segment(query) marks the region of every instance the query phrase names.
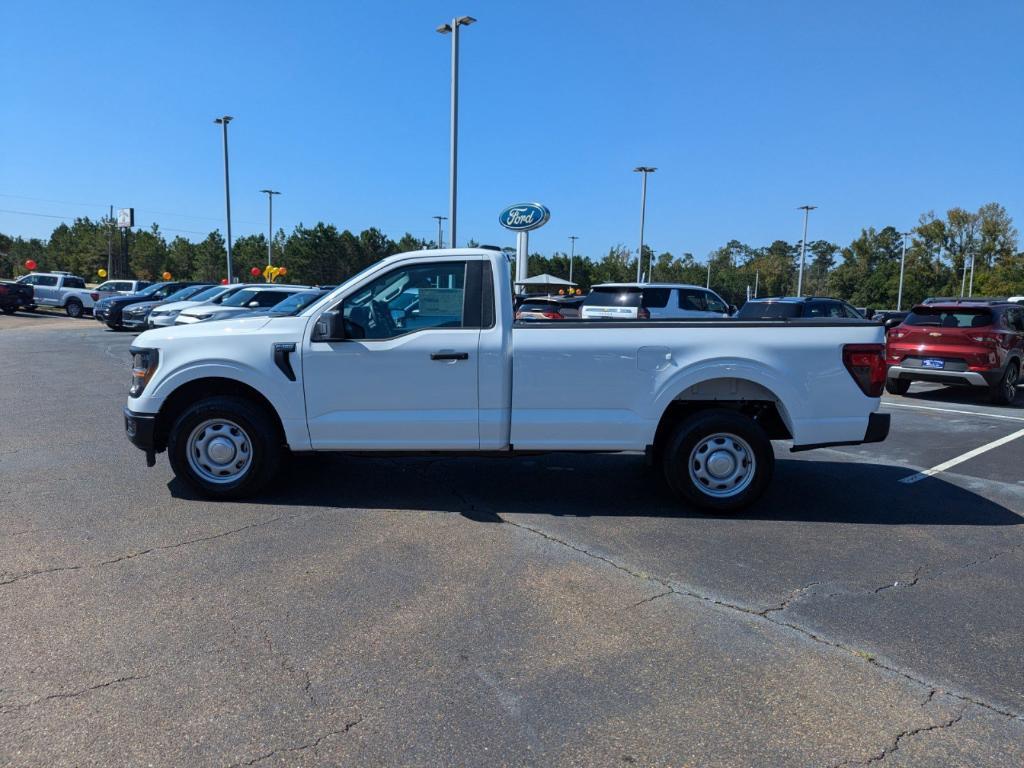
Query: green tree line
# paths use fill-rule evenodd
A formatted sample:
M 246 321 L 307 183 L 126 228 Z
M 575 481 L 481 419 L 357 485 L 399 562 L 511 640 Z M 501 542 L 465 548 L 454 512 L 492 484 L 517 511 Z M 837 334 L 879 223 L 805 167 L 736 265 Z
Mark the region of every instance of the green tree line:
M 941 217 L 932 212 L 924 213 L 907 237 L 903 302 L 905 306 L 934 295 L 1024 295 L 1024 254 L 1018 250 L 1018 233 L 1004 206 L 991 202 L 974 211 L 954 207 Z M 656 253 L 645 246 L 642 263 L 645 280 L 708 284 L 729 301 L 741 305 L 750 290 L 760 296 L 793 295 L 796 289 L 801 244 L 778 240 L 763 246 L 752 246 L 732 239 L 699 263 L 692 254 Z M 896 227 L 867 227 L 845 247 L 823 239 L 807 242 L 803 294 L 836 296 L 859 306 L 890 308 L 896 305 L 904 236 Z M 356 234 L 322 222 L 310 227 L 299 224 L 289 234 L 279 229 L 273 239 L 273 264 L 288 267 L 287 281 L 303 284 L 336 284 L 388 255 L 435 245 L 407 234 L 396 241 L 374 227 Z M 66 270 L 96 281 L 98 269 L 106 267 L 109 236 L 116 254 L 120 244 L 107 219 L 80 218 L 55 228 L 48 241 L 0 235 L 0 277 L 14 277 L 25 272 L 24 263 L 33 259 L 43 270 Z M 197 243 L 179 235 L 168 241 L 155 223 L 150 230 L 135 230 L 128 233 L 129 269 L 137 278 L 155 280 L 168 271 L 176 278 L 217 282 L 225 277 L 226 250 L 223 236 L 216 230 Z M 572 265 L 572 279 L 586 292 L 595 283 L 634 281 L 637 265 L 635 253 L 618 244 L 597 259 L 577 254 Z M 250 269 L 267 264 L 267 236 L 261 234 L 238 237 L 233 246 L 234 277 L 251 281 Z M 530 254 L 529 273 L 569 278 L 569 254 L 559 251 L 549 256 Z

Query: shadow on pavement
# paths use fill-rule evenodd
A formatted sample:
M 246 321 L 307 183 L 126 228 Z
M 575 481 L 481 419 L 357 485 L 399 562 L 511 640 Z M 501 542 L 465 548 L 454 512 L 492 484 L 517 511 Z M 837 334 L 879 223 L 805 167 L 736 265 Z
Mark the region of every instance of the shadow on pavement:
M 991 408 L 998 412 L 1006 412 L 1011 414 L 1020 415 L 1024 412 L 1024 390 L 1018 389 L 1017 398 L 1012 406 L 997 405 L 992 402 L 987 388 L 959 386 L 949 386 L 926 389 L 918 391 L 912 390 L 901 398 L 911 402 L 918 401 L 928 403 L 938 403 L 952 405 L 964 404 Z
M 291 457 L 272 489 L 247 502 L 290 506 L 454 512 L 480 522 L 501 522 L 500 514 L 545 514 L 555 516 L 721 518 L 884 525 L 999 526 L 1021 524 L 1024 517 L 988 499 L 934 477 L 908 486 L 897 481 L 913 473 L 906 468 L 866 463 L 783 459 L 776 462 L 775 476 L 765 496 L 749 509 L 731 515 L 719 515 L 685 507 L 670 495 L 658 474 L 636 455 L 594 454 L 553 454 L 544 456 L 499 458 L 371 457 L 322 454 Z M 175 497 L 195 498 L 194 494 L 176 479 L 168 485 Z

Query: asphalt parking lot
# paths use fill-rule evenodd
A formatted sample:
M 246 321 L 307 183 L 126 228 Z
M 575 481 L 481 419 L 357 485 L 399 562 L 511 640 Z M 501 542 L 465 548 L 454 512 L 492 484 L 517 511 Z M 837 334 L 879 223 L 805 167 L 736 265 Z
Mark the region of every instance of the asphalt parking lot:
M 213 504 L 195 499 L 173 480 L 164 455 L 152 470 L 121 433 L 132 335 L 109 332 L 94 321 L 22 315 L 0 318 L 0 756 L 0 766 L 479 765 L 536 766 L 1014 766 L 1024 765 L 1024 477 L 1024 407 L 996 408 L 970 392 L 917 385 L 906 398 L 885 397 L 893 432 L 886 443 L 792 454 L 781 444 L 772 490 L 752 510 L 735 517 L 709 516 L 675 506 L 640 456 L 570 455 L 507 459 L 296 458 L 274 490 L 255 502 Z

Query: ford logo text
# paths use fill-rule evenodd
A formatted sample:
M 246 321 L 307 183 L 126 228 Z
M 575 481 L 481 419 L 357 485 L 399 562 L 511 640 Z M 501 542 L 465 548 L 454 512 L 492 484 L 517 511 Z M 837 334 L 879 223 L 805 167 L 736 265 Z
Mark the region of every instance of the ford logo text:
M 538 228 L 547 222 L 550 217 L 550 212 L 546 207 L 538 203 L 524 203 L 509 206 L 499 214 L 499 223 L 505 228 L 516 231 L 527 231 Z

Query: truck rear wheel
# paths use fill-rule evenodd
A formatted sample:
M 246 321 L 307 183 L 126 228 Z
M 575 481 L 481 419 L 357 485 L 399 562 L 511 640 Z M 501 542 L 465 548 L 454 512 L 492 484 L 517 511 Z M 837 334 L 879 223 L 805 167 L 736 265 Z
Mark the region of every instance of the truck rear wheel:
M 218 499 L 242 498 L 258 492 L 276 473 L 280 462 L 281 440 L 270 417 L 261 406 L 243 398 L 215 396 L 203 399 L 190 406 L 178 417 L 169 434 L 168 453 L 172 469 L 178 477 L 207 498 Z
M 84 308 L 82 303 L 76 299 L 69 299 L 65 306 L 66 314 L 72 318 L 81 318 L 84 313 Z
M 680 422 L 666 442 L 662 462 L 666 481 L 675 494 L 688 504 L 707 510 L 726 512 L 742 509 L 755 501 L 765 490 L 773 473 L 774 459 L 771 443 L 763 429 L 751 418 L 727 409 L 702 410 Z

